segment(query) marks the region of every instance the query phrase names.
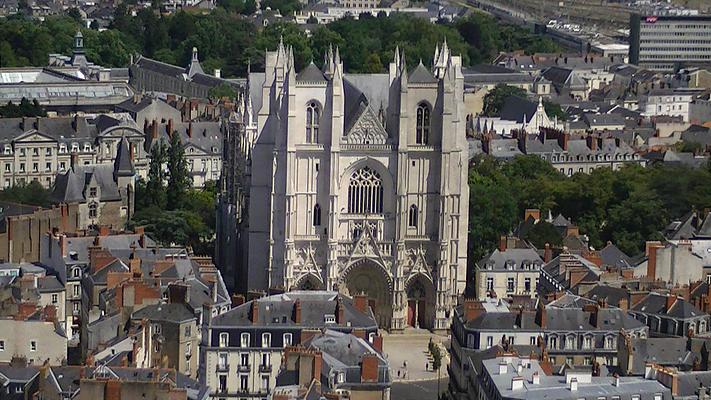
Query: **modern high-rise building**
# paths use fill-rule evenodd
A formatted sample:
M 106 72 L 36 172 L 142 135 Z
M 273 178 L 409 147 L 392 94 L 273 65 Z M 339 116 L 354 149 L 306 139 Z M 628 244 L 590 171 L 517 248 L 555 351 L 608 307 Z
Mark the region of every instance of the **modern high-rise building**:
M 630 18 L 629 55 L 629 62 L 651 70 L 662 71 L 672 71 L 680 67 L 692 65 L 711 65 L 711 15 L 677 16 L 645 16 L 633 13 Z

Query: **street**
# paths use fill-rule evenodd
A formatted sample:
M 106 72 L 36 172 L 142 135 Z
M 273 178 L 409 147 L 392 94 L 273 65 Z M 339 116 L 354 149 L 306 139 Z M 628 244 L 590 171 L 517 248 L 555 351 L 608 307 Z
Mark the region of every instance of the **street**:
M 393 383 L 390 398 L 394 400 L 433 400 L 437 399 L 437 379 L 433 380 L 408 382 L 397 382 Z M 446 391 L 448 382 L 448 378 L 446 374 L 446 370 L 443 370 L 444 373 L 440 381 L 440 392 Z

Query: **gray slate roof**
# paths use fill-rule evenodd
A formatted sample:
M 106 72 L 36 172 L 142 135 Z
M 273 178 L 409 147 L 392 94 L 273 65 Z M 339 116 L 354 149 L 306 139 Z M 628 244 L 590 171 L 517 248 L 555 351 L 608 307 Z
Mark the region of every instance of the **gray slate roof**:
M 117 184 L 114 180 L 114 167 L 111 165 L 101 164 L 99 165 L 89 165 L 77 166 L 62 174 L 57 175 L 54 188 L 51 197 L 54 201 L 63 203 L 86 202 L 88 198 L 88 185 L 94 180 L 100 189 L 100 201 L 116 201 L 121 199 Z
M 439 82 L 421 62 L 409 73 L 408 78 L 408 83 L 421 84 L 429 84 Z
M 695 318 L 706 314 L 690 303 L 681 298 L 677 298 L 669 310 L 666 307 L 667 296 L 656 293 L 650 293 L 632 307 L 633 311 L 649 314 L 663 315 L 664 316 L 679 319 Z
M 196 318 L 195 314 L 187 305 L 180 303 L 169 303 L 165 304 L 149 305 L 133 313 L 131 317 L 133 319 L 140 320 L 145 318 L 151 321 L 165 321 L 179 323 L 191 320 Z
M 319 83 L 327 81 L 323 73 L 312 61 L 312 62 L 296 75 L 296 81 L 306 82 Z

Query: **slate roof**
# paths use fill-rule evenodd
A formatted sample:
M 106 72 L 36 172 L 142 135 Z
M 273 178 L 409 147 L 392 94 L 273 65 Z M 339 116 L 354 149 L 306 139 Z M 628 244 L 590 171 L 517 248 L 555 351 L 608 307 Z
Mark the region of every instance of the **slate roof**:
M 503 253 L 497 248 L 488 255 L 482 258 L 477 264 L 478 268 L 483 270 L 488 268 L 486 266 L 491 265 L 493 270 L 506 270 L 508 264 L 513 264 L 514 269 L 520 269 L 525 264 L 534 264 L 540 267 L 543 263 L 543 261 L 537 252 L 531 248 L 520 249 L 516 248 L 507 248 Z
M 303 326 L 312 328 L 327 327 L 323 315 L 335 315 L 336 305 L 336 299 L 339 298 L 345 307 L 344 318 L 354 327 L 372 327 L 377 326 L 371 309 L 367 314 L 363 314 L 355 308 L 351 299 L 339 293 L 327 291 L 296 291 L 283 294 L 265 297 L 245 303 L 213 318 L 212 326 Z M 302 311 L 301 324 L 296 324 L 292 319 L 294 304 L 296 299 L 300 299 Z M 253 302 L 257 302 L 259 308 L 257 324 L 253 324 L 249 318 L 250 309 Z
M 583 117 L 587 122 L 588 126 L 594 128 L 600 126 L 604 126 L 615 125 L 624 126 L 625 122 L 624 117 L 619 114 L 602 114 L 584 113 Z
M 296 78 L 297 82 L 302 81 L 300 82 L 321 83 L 327 81 L 323 73 L 312 61 L 301 71 L 297 74 Z
M 517 312 L 487 312 L 470 321 L 466 321 L 466 327 L 470 329 L 485 330 L 490 331 L 519 329 L 524 330 L 544 330 L 548 332 L 557 331 L 573 332 L 600 331 L 617 332 L 621 329 L 629 330 L 642 329 L 645 325 L 622 310 L 614 308 L 600 309 L 598 315 L 599 327 L 591 324 L 590 312 L 586 312 L 579 308 L 562 308 L 546 306 L 546 316 L 545 329 L 536 322 L 536 312 L 523 311 L 520 321 Z
M 46 276 L 38 278 L 38 288 L 39 292 L 53 292 L 60 291 L 64 290 L 64 284 L 63 286 L 56 276 Z
M 633 362 L 631 374 L 640 375 L 644 374 L 646 364 L 651 363 L 663 366 L 677 366 L 683 369 L 691 369 L 697 356 L 692 352 L 687 349 L 687 345 L 688 339 L 684 337 L 677 338 L 631 338 L 631 351 L 633 354 Z
M 101 164 L 97 165 L 86 165 L 76 166 L 62 174 L 57 175 L 51 197 L 53 201 L 63 203 L 86 202 L 89 194 L 87 190 L 88 186 L 92 179 L 95 179 L 100 189 L 100 201 L 116 201 L 121 199 L 118 187 L 114 179 L 114 166 L 107 164 Z
M 191 320 L 196 319 L 195 313 L 187 305 L 180 303 L 170 303 L 166 304 L 148 305 L 137 311 L 132 314 L 131 318 L 139 320 L 143 319 L 147 319 L 151 321 L 165 321 L 179 323 Z
M 632 266 L 632 262 L 631 258 L 619 249 L 618 247 L 611 243 L 608 243 L 603 249 L 599 251 L 599 255 L 602 261 L 602 265 L 607 265 L 625 268 L 628 268 Z
M 184 122 L 177 122 L 173 121 L 173 130 L 179 133 L 182 144 L 187 147 L 191 145 L 196 147 L 208 154 L 222 155 L 223 135 L 220 122 L 210 121 Z M 168 123 L 160 123 L 158 129 L 159 139 L 165 140 L 166 145 L 171 140 L 167 132 Z M 149 151 L 155 141 L 152 137 L 149 137 L 147 144 Z M 192 126 L 192 137 L 187 133 Z M 189 149 L 185 155 L 190 156 Z
M 408 78 L 408 83 L 421 84 L 426 84 L 437 83 L 438 81 L 424 65 L 421 62 L 409 73 Z
M 583 79 L 572 69 L 560 67 L 550 67 L 541 73 L 543 76 L 550 81 L 555 86 L 560 89 L 577 90 L 583 90 L 587 89 L 587 85 Z
M 117 152 L 116 159 L 114 163 L 114 176 L 119 177 L 133 176 L 135 174 L 135 170 L 131 156 L 128 142 L 125 136 L 122 136 L 121 140 L 118 147 Z
M 706 314 L 690 303 L 681 298 L 677 298 L 672 305 L 670 309 L 666 309 L 667 296 L 656 293 L 650 293 L 632 307 L 633 311 L 647 314 L 662 315 L 677 319 L 688 319 L 702 316 Z
M 536 112 L 538 104 L 527 99 L 516 96 L 510 96 L 505 101 L 500 111 L 500 118 L 503 120 L 515 121 L 520 123 L 524 123 L 524 115 L 527 120 L 526 122 L 532 118 Z
M 697 398 L 695 397 L 690 397 L 698 395 L 698 390 L 701 386 L 708 388 L 711 384 L 711 371 L 690 371 L 688 372 L 682 372 L 677 374 L 678 384 L 678 398 L 685 396 L 689 396 L 689 398 Z
M 585 294 L 585 296 L 591 299 L 596 300 L 605 299 L 609 306 L 619 307 L 620 300 L 624 299 L 628 299 L 629 293 L 627 289 L 623 288 L 615 287 L 604 284 L 598 284 Z

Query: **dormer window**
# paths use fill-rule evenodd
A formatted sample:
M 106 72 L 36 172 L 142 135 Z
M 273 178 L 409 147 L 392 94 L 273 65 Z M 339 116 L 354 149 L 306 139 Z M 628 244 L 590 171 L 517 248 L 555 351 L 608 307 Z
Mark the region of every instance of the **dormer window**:
M 324 322 L 327 324 L 335 324 L 336 322 L 336 320 L 335 315 L 330 314 L 326 314 L 325 316 L 324 314 Z
M 91 145 L 87 143 L 83 145 L 85 146 L 84 147 L 83 151 L 86 152 L 90 152 L 91 150 Z
M 79 145 L 75 143 L 73 143 L 71 147 L 71 151 L 74 152 L 78 152 L 79 150 Z
M 59 152 L 61 153 L 65 153 L 67 152 L 67 148 L 66 144 L 61 144 L 59 148 Z

